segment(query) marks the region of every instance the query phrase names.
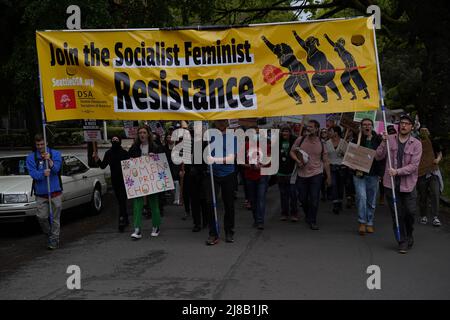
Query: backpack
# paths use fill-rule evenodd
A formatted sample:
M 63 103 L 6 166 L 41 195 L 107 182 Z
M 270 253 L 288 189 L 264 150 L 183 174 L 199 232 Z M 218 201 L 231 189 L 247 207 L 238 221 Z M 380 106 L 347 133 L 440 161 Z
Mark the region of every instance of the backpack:
M 63 187 L 61 174 L 62 170 L 62 164 L 57 174 L 58 176 L 59 181 L 61 190 L 61 192 L 63 191 Z M 39 164 L 39 160 L 38 158 L 36 150 L 33 154 L 34 154 L 34 158 L 36 166 L 37 168 Z M 33 196 L 35 189 L 35 185 L 36 181 L 37 180 L 33 179 L 31 190 L 31 196 Z M 52 156 L 52 151 L 50 148 L 50 154 L 49 152 L 50 158 L 51 160 Z

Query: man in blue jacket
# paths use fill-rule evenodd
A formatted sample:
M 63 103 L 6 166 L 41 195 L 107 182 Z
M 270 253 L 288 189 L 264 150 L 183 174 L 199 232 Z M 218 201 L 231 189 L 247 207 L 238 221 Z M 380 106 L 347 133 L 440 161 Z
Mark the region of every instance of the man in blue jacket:
M 32 192 L 36 195 L 37 211 L 37 217 L 43 231 L 48 236 L 48 249 L 56 249 L 59 243 L 60 225 L 60 216 L 62 204 L 62 185 L 59 172 L 61 171 L 62 160 L 60 152 L 46 147 L 42 134 L 37 134 L 34 139 L 35 143 L 34 151 L 27 156 L 26 163 L 29 173 L 33 180 Z M 51 197 L 52 209 L 52 214 L 49 218 L 49 192 Z M 47 177 L 50 179 L 50 190 L 48 190 Z M 48 161 L 48 170 L 45 162 Z

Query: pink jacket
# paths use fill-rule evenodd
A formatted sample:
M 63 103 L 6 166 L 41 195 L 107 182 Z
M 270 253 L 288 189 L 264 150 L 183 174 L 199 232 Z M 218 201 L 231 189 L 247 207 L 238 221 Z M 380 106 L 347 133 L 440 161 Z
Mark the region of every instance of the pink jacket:
M 388 135 L 389 142 L 392 168 L 397 169 L 398 174 L 401 178 L 400 185 L 400 192 L 411 192 L 416 185 L 418 177 L 418 169 L 422 153 L 422 145 L 419 140 L 411 136 L 406 143 L 404 150 L 403 162 L 400 166 L 397 162 L 398 139 L 396 135 Z M 384 140 L 379 146 L 376 151 L 375 159 L 380 160 L 387 158 L 387 152 L 386 143 Z M 383 181 L 383 185 L 388 188 L 392 188 L 390 175 L 389 174 L 389 167 L 387 159 Z

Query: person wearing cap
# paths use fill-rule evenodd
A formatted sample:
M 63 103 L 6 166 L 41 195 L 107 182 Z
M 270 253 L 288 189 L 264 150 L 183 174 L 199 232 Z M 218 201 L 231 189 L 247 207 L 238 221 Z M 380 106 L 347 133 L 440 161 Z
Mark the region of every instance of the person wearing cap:
M 399 134 L 387 136 L 387 132 L 383 133 L 383 141 L 377 149 L 375 159 L 379 160 L 387 158 L 387 138 L 389 143 L 391 161 L 390 165 L 386 163 L 383 184 L 386 189 L 386 201 L 388 204 L 392 215 L 394 231 L 395 233 L 396 227 L 395 212 L 392 192 L 392 188 L 395 188 L 395 192 L 399 227 L 398 252 L 403 254 L 412 248 L 414 241 L 413 232 L 413 228 L 417 204 L 417 198 L 416 185 L 418 178 L 418 169 L 422 153 L 422 143 L 411 135 L 414 123 L 414 120 L 408 115 L 403 115 L 400 117 Z M 391 176 L 394 181 L 394 187 L 391 183 Z
M 129 223 L 127 208 L 127 196 L 122 175 L 121 161 L 129 158 L 128 152 L 121 147 L 121 137 L 117 135 L 113 135 L 111 138 L 112 147 L 106 151 L 102 161 L 100 159 L 97 153 L 94 153 L 94 160 L 101 169 L 105 169 L 108 165 L 110 166 L 112 185 L 115 196 L 119 204 L 119 223 L 118 227 L 120 232 L 123 232 L 125 228 Z

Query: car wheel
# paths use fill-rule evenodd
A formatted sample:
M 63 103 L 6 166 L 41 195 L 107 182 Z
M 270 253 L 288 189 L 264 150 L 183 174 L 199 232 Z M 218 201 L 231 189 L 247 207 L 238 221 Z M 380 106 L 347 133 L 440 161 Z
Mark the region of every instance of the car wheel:
M 101 190 L 99 186 L 96 186 L 93 192 L 91 200 L 91 210 L 93 214 L 96 214 L 100 213 L 103 207 L 102 197 Z

